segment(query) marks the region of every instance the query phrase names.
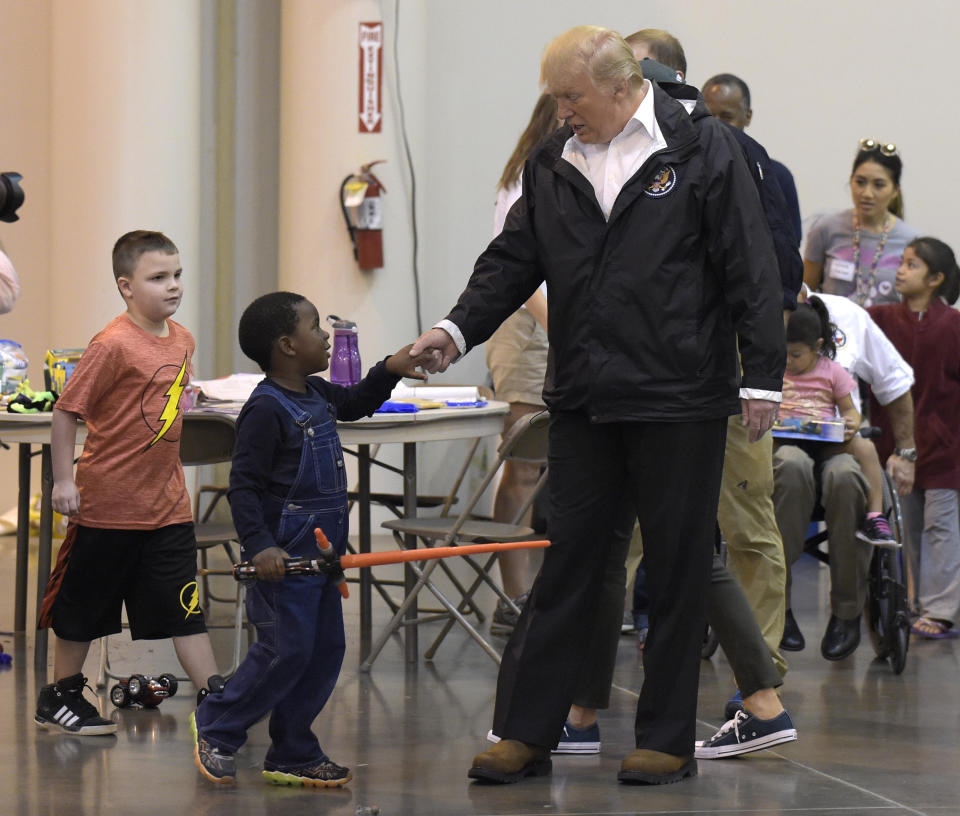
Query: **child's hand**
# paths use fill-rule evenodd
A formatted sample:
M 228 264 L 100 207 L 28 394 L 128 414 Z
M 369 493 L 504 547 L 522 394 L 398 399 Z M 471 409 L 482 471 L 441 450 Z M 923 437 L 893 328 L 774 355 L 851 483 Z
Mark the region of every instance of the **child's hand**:
M 413 344 L 409 344 L 387 359 L 385 366 L 388 372 L 396 376 L 416 379 L 425 381 L 427 378 L 426 374 L 416 371 L 416 367 L 428 364 L 432 358 L 432 354 L 426 351 L 415 357 L 410 356 L 410 350 Z
M 844 442 L 849 442 L 858 433 L 860 426 L 860 420 L 859 415 L 855 417 L 847 416 L 842 417 L 844 424 Z
M 289 556 L 281 547 L 273 546 L 261 551 L 253 557 L 252 562 L 255 568 L 258 580 L 277 582 L 282 580 L 285 575 L 285 561 Z
M 76 514 L 79 510 L 80 502 L 80 495 L 75 481 L 71 480 L 56 481 L 53 486 L 52 493 L 52 506 L 54 510 L 62 515 L 69 516 Z

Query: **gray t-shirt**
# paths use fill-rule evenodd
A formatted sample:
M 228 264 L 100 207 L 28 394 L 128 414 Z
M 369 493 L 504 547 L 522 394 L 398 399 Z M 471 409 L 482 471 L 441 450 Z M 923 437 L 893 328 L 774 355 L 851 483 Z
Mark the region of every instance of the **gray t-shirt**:
M 821 290 L 826 293 L 847 297 L 862 306 L 886 303 L 897 303 L 900 299 L 894 284 L 896 272 L 905 247 L 920 234 L 897 217 L 889 230 L 884 247 L 878 262 L 874 282 L 869 282 L 871 269 L 882 234 L 861 229 L 859 269 L 854 269 L 854 248 L 853 209 L 822 216 L 809 231 L 803 258 L 823 266 Z M 857 283 L 862 278 L 867 289 L 865 297 L 857 294 Z

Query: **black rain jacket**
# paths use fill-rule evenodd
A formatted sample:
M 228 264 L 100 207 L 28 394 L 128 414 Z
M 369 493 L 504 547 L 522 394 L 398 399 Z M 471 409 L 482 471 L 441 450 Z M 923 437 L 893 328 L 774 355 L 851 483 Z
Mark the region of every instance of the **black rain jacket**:
M 692 114 L 653 83 L 655 115 L 668 146 L 649 157 L 622 189 L 607 222 L 589 181 L 560 155 L 573 130 L 565 126 L 546 139 L 525 164 L 522 195 L 509 213 L 503 230 L 480 256 L 467 286 L 447 318 L 462 331 L 468 349 L 482 342 L 546 280 L 549 294 L 549 361 L 543 399 L 551 410 L 585 411 L 593 421 L 698 421 L 740 413 L 739 386 L 780 392 L 785 361 L 780 282 L 775 254 L 758 195 L 741 151 L 727 127 L 711 116 L 700 96 Z M 737 340 L 742 357 L 742 383 L 737 355 Z

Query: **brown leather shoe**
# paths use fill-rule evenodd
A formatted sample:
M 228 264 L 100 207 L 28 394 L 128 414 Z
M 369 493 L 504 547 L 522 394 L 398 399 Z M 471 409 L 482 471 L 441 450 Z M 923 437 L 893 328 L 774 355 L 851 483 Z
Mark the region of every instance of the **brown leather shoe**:
M 618 781 L 645 784 L 666 784 L 680 781 L 685 778 L 697 776 L 697 763 L 692 755 L 679 756 L 647 749 L 636 749 L 623 759 L 618 777 Z
M 504 784 L 517 782 L 527 776 L 544 776 L 550 774 L 552 767 L 549 748 L 531 745 L 516 740 L 504 739 L 485 752 L 478 754 L 474 759 L 467 777 L 485 782 Z

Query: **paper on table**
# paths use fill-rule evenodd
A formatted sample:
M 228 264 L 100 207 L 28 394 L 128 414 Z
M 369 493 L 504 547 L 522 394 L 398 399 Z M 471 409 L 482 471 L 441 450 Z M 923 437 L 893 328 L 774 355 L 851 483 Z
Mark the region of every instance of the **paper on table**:
M 199 389 L 202 395 L 209 400 L 240 401 L 247 400 L 258 383 L 265 378 L 263 374 L 236 373 L 228 376 L 211 380 L 194 380 L 190 383 L 195 389 Z
M 477 386 L 421 386 L 413 387 L 400 383 L 392 390 L 390 400 L 421 399 L 430 401 L 443 402 L 448 400 L 462 402 L 477 401 L 479 397 Z

